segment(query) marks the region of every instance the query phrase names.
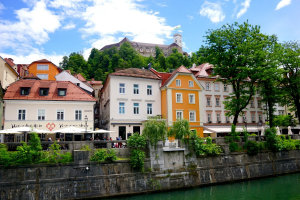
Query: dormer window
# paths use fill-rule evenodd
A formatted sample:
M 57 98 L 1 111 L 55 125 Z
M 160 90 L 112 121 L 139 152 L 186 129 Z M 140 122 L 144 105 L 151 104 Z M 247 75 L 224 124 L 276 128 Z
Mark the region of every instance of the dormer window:
M 37 64 L 37 70 L 49 70 L 49 65 L 47 64 Z
M 49 88 L 40 88 L 39 93 L 40 96 L 48 96 L 49 90 Z
M 66 89 L 64 88 L 59 88 L 58 91 L 58 96 L 66 96 Z
M 21 87 L 20 94 L 20 95 L 24 96 L 29 95 L 30 91 L 30 88 L 28 87 Z
M 76 83 L 77 86 L 80 87 L 80 83 Z

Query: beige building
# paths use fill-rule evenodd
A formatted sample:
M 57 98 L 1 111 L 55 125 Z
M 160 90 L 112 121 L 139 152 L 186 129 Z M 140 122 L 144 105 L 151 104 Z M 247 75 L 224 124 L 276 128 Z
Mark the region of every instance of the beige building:
M 16 72 L 14 68 L 15 66 L 12 59 L 7 58 L 3 59 L 0 55 L 0 80 L 2 89 L 6 89 L 9 85 L 17 80 L 19 76 L 17 72 Z

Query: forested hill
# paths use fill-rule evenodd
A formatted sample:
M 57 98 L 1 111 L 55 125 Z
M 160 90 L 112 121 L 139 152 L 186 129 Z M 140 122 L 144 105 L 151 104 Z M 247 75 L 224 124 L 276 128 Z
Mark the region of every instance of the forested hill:
M 71 70 L 72 73 L 80 73 L 87 79 L 95 78 L 93 79 L 98 80 L 104 81 L 107 75 L 108 74 L 115 71 L 115 69 L 121 69 L 134 67 L 135 68 L 147 68 L 149 64 L 158 71 L 170 71 L 170 69 L 175 69 L 180 66 L 183 65 L 187 67 L 191 67 L 193 63 L 200 64 L 200 51 L 192 54 L 192 56 L 187 56 L 183 55 L 176 50 L 178 49 L 173 49 L 173 52 L 167 57 L 164 56 L 162 50 L 156 47 L 156 57 L 146 57 L 139 55 L 133 47 L 127 42 L 118 49 L 115 47 L 101 51 L 97 49 L 93 48 L 87 61 L 84 58 L 81 54 L 77 53 L 72 53 L 68 56 L 64 56 L 63 59 L 59 66 L 66 70 Z

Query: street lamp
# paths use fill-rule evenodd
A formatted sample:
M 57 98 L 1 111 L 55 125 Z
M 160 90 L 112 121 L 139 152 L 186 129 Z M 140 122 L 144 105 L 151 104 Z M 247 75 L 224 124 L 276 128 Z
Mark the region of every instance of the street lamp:
M 85 121 L 85 131 L 87 134 L 87 126 L 88 118 L 86 114 L 84 119 Z

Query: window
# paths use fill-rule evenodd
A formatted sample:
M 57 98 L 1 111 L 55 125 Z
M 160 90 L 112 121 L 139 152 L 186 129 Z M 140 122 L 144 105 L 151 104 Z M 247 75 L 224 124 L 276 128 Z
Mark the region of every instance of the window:
M 218 97 L 214 98 L 216 99 L 216 106 L 220 106 L 220 98 Z
M 254 108 L 254 100 L 251 100 L 250 103 L 250 107 L 253 108 Z
M 176 103 L 182 103 L 182 93 L 176 93 Z
M 57 120 L 64 120 L 64 111 L 62 110 L 57 110 Z
M 262 122 L 262 115 L 260 114 L 258 115 L 259 119 L 259 122 Z
M 64 88 L 58 88 L 58 96 L 66 96 L 66 89 Z
M 49 70 L 49 65 L 43 64 L 37 64 L 37 70 Z
M 124 83 L 120 83 L 119 86 L 119 93 L 121 94 L 125 94 L 125 84 Z
M 21 87 L 20 91 L 20 95 L 24 96 L 29 95 L 30 91 L 30 88 L 28 87 Z
M 133 113 L 135 114 L 139 114 L 139 103 L 134 103 L 133 106 Z
M 255 118 L 255 113 L 251 113 L 251 119 L 252 123 L 255 123 L 256 119 Z
M 48 96 L 49 90 L 49 88 L 40 88 L 39 93 L 40 96 Z
M 226 123 L 230 123 L 229 116 L 225 116 L 226 122 Z
M 27 111 L 22 109 L 18 111 L 18 120 L 25 120 L 26 112 Z
M 147 114 L 152 114 L 152 105 L 153 104 L 149 103 L 147 105 Z
M 133 87 L 133 93 L 135 94 L 139 94 L 139 85 L 138 84 L 134 84 Z
M 215 91 L 219 91 L 220 87 L 219 89 L 219 83 L 215 83 L 214 85 L 215 87 Z
M 211 113 L 208 113 L 207 116 L 208 123 L 211 123 Z
M 46 80 L 48 79 L 48 74 L 37 74 L 37 77 L 41 79 Z
M 180 120 L 183 119 L 183 111 L 176 111 L 176 120 Z
M 123 102 L 119 102 L 119 114 L 125 114 L 125 103 Z
M 189 114 L 189 121 L 191 122 L 195 122 L 196 120 L 196 116 L 195 111 L 190 111 Z
M 284 115 L 284 110 L 278 110 L 279 115 Z
M 189 103 L 191 104 L 195 104 L 195 94 L 189 94 Z
M 206 82 L 205 86 L 206 84 L 206 90 L 210 90 L 210 83 L 208 82 Z
M 261 108 L 261 100 L 257 100 L 257 105 L 258 103 L 257 107 L 260 108 Z
M 152 86 L 151 85 L 147 85 L 147 95 L 152 95 Z
M 75 110 L 75 120 L 82 120 L 82 111 L 80 110 Z
M 80 83 L 76 83 L 77 86 L 80 87 Z
M 176 86 L 179 86 L 177 87 L 181 86 L 181 80 L 177 79 L 176 82 Z
M 228 92 L 228 88 L 227 84 L 224 84 L 224 92 Z
M 211 106 L 211 97 L 206 97 L 207 101 L 207 106 Z
M 45 120 L 45 110 L 43 109 L 38 109 L 38 120 Z
M 194 87 L 194 82 L 193 81 L 189 81 L 189 87 Z
M 221 123 L 221 118 L 220 113 L 217 113 L 216 115 L 217 119 L 217 123 Z

